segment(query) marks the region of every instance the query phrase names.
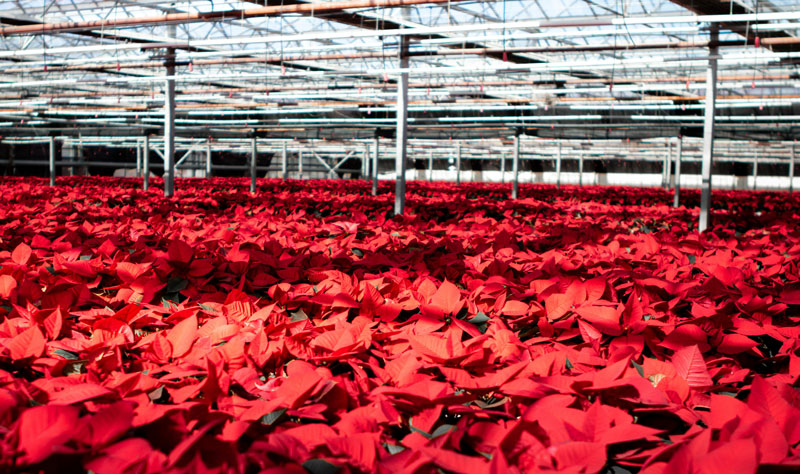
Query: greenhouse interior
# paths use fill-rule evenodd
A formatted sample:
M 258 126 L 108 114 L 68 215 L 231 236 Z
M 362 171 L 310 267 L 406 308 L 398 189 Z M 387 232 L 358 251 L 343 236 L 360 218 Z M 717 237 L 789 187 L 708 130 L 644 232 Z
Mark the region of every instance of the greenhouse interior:
M 461 473 L 746 474 L 800 471 L 800 282 L 800 177 L 794 176 L 800 115 L 800 2 L 790 0 L 6 0 L 0 11 L 0 473 Z

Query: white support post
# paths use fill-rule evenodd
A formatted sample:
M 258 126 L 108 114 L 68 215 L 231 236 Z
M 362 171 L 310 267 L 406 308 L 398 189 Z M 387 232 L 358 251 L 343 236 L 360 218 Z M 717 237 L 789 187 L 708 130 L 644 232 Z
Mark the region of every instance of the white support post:
M 505 184 L 506 161 L 506 157 L 505 153 L 501 151 L 500 154 L 500 165 L 501 179 L 501 183 Z
M 150 164 L 149 158 L 150 156 L 150 151 L 149 136 L 145 135 L 144 138 L 143 146 L 142 150 L 143 154 L 143 190 L 145 191 L 149 190 Z
M 512 199 L 517 199 L 519 191 L 519 156 L 520 140 L 518 135 L 515 135 L 513 141 L 513 153 L 512 170 L 513 174 L 512 193 Z
M 679 136 L 677 142 L 677 153 L 675 165 L 675 173 L 674 196 L 673 207 L 678 208 L 680 205 L 680 183 L 681 173 L 682 151 L 682 136 Z
M 257 155 L 257 139 L 252 137 L 251 142 L 251 148 L 250 171 L 250 190 L 251 194 L 256 194 L 256 179 L 257 171 L 256 173 Z
M 135 174 L 137 178 L 141 176 L 142 160 L 142 153 L 141 144 L 137 139 L 136 146 L 136 169 Z
M 579 156 L 579 186 L 583 187 L 583 182 L 584 162 L 584 152 L 585 151 L 581 150 Z
M 753 175 L 752 190 L 756 190 L 757 189 L 758 167 L 758 150 L 757 147 L 754 154 L 753 169 Z
M 286 141 L 282 142 L 281 155 L 281 171 L 282 179 L 285 180 L 288 178 L 288 163 L 287 152 Z
M 561 176 L 562 154 L 562 145 L 560 141 L 559 142 L 556 159 L 556 185 L 557 189 L 560 189 L 561 181 Z
M 709 41 L 712 45 L 709 49 L 709 54 L 706 83 L 705 109 L 701 177 L 702 177 L 701 190 L 700 210 L 698 226 L 698 231 L 703 232 L 709 227 L 711 219 L 710 210 L 712 183 L 712 173 L 715 119 L 715 110 L 717 90 L 717 61 L 719 52 L 718 45 L 718 24 L 712 24 Z
M 672 141 L 670 138 L 667 143 L 667 153 L 665 165 L 665 188 L 669 190 L 671 186 L 672 172 Z
M 428 164 L 428 181 L 431 182 L 433 181 L 433 151 L 431 150 L 429 151 Z
M 175 82 L 174 78 L 175 72 L 175 48 L 168 48 L 166 59 L 166 75 L 171 79 L 167 79 L 165 83 L 164 126 L 164 159 L 165 163 L 164 176 L 164 196 L 169 197 L 173 196 L 174 192 L 175 159 L 174 155 L 175 151 Z
M 793 187 L 795 162 L 795 148 L 794 143 L 791 147 L 790 159 L 789 168 L 789 191 L 790 195 L 793 191 Z
M 55 147 L 55 137 L 50 136 L 48 141 L 49 145 L 49 184 L 51 187 L 56 185 L 56 177 L 55 156 L 56 152 Z
M 206 178 L 210 178 L 212 174 L 212 152 L 210 140 L 207 144 L 206 151 Z
M 303 151 L 301 148 L 298 152 L 298 177 L 299 179 L 303 179 Z
M 378 177 L 379 143 L 379 138 L 375 138 L 373 145 L 374 145 L 372 161 L 372 195 L 375 196 L 378 194 Z
M 364 142 L 364 147 L 362 155 L 362 179 L 363 179 L 369 182 L 371 178 L 369 168 L 370 170 L 370 157 L 369 144 Z
M 461 164 L 462 150 L 461 143 L 456 144 L 456 184 L 460 184 L 461 180 Z
M 396 161 L 395 165 L 396 171 L 395 198 L 394 215 L 403 215 L 405 208 L 406 176 L 407 142 L 407 111 L 409 75 L 407 71 L 409 63 L 408 54 L 409 37 L 405 35 L 400 38 L 400 44 L 398 49 L 399 61 L 399 67 L 405 72 L 401 72 L 397 88 L 396 118 L 397 122 L 396 127 Z

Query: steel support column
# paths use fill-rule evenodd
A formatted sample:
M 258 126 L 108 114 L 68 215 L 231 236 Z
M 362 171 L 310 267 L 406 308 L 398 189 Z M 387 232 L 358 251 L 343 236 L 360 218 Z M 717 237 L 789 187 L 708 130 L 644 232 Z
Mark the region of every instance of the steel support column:
M 431 182 L 433 181 L 433 151 L 429 151 L 428 164 L 428 181 Z
M 795 148 L 794 143 L 791 147 L 790 159 L 789 170 L 789 193 L 793 192 L 794 171 L 795 165 Z
M 379 149 L 379 138 L 375 138 L 373 144 L 374 146 L 372 160 L 372 195 L 375 196 L 378 194 L 378 171 Z
M 394 215 L 403 214 L 405 209 L 406 175 L 407 145 L 407 115 L 408 87 L 409 77 L 408 72 L 402 72 L 400 75 L 397 90 L 396 117 L 397 121 L 396 128 L 396 161 L 395 165 L 396 171 L 395 200 Z M 408 54 L 408 36 L 401 36 L 398 50 L 399 60 L 399 66 L 403 71 L 407 71 L 409 65 Z
M 168 48 L 166 58 L 166 75 L 171 78 L 165 81 L 164 127 L 164 158 L 165 162 L 164 179 L 164 196 L 169 197 L 173 196 L 174 192 L 174 179 L 175 169 L 174 165 L 175 139 L 175 80 L 173 79 L 175 72 L 175 48 Z
M 287 149 L 286 142 L 282 142 L 281 155 L 281 169 L 282 179 L 285 180 L 288 178 L 288 166 Z
M 664 185 L 665 189 L 670 189 L 671 185 L 672 171 L 671 169 L 672 165 L 672 141 L 668 139 L 667 148 L 667 154 L 665 158 L 664 177 L 665 178 Z
M 679 136 L 677 142 L 677 152 L 675 166 L 675 175 L 674 194 L 673 207 L 678 208 L 680 205 L 680 181 L 681 173 L 682 151 L 682 136 Z
M 144 138 L 142 150 L 143 156 L 143 190 L 146 191 L 149 189 L 149 178 L 150 172 L 149 159 L 150 153 L 149 136 L 145 135 Z
M 556 185 L 557 189 L 560 189 L 561 181 L 561 176 L 562 154 L 562 146 L 561 142 L 559 142 L 556 159 Z
M 752 190 L 756 190 L 757 188 L 758 166 L 758 150 L 756 149 L 754 154 L 753 169 L 753 175 Z
M 298 154 L 298 177 L 299 179 L 303 179 L 303 151 L 299 149 Z
M 206 152 L 206 161 L 205 165 L 206 169 L 205 168 L 206 174 L 206 178 L 210 178 L 212 174 L 212 157 L 211 142 L 207 143 Z
M 583 187 L 583 181 L 584 161 L 584 153 L 582 150 L 579 155 L 579 186 Z
M 364 143 L 364 149 L 362 155 L 362 179 L 363 179 L 369 182 L 371 180 L 370 169 L 370 156 L 369 143 Z
M 712 24 L 709 41 L 712 45 L 709 49 L 709 57 L 706 76 L 706 85 L 705 108 L 701 174 L 702 178 L 700 208 L 698 231 L 703 232 L 709 227 L 711 219 L 710 210 L 712 183 L 712 172 L 714 137 L 715 121 L 715 109 L 717 90 L 717 63 L 719 50 L 717 45 L 718 39 L 718 25 Z
M 55 138 L 51 136 L 48 141 L 49 145 L 49 183 L 50 187 L 55 186 L 56 180 L 55 154 L 56 153 L 55 146 Z
M 501 183 L 505 183 L 506 161 L 506 157 L 505 153 L 501 151 L 499 155 L 501 156 L 500 161 Z
M 142 161 L 141 144 L 137 140 L 136 145 L 136 176 L 137 178 L 141 176 Z
M 513 141 L 513 157 L 512 166 L 513 176 L 512 191 L 512 199 L 517 199 L 519 191 L 519 162 L 520 140 L 518 135 L 515 135 Z
M 462 148 L 460 143 L 458 143 L 456 147 L 456 184 L 460 184 L 461 180 L 461 164 Z
M 256 194 L 256 178 L 257 170 L 256 172 L 257 158 L 257 139 L 252 137 L 251 142 L 251 148 L 250 167 L 249 171 L 250 177 L 250 190 L 251 194 Z

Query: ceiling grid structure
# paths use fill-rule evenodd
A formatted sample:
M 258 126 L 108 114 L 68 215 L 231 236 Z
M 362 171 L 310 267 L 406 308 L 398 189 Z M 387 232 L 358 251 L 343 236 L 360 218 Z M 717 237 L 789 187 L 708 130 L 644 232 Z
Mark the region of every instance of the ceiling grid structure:
M 790 0 L 673 0 L 545 0 L 527 1 L 389 0 L 308 1 L 300 0 L 215 1 L 54 0 L 48 3 L 15 0 L 0 4 L 0 133 L 4 140 L 83 137 L 153 138 L 163 135 L 167 80 L 175 85 L 175 139 L 260 138 L 367 142 L 377 136 L 392 139 L 395 133 L 397 87 L 399 75 L 408 73 L 408 138 L 414 140 L 510 140 L 517 135 L 566 140 L 628 140 L 703 135 L 708 47 L 719 47 L 715 134 L 719 139 L 790 142 L 800 133 L 800 36 L 800 6 Z M 408 38 L 408 68 L 400 67 L 397 53 L 400 38 Z M 168 51 L 174 50 L 174 75 L 165 76 Z M 719 26 L 719 40 L 710 44 L 710 25 Z

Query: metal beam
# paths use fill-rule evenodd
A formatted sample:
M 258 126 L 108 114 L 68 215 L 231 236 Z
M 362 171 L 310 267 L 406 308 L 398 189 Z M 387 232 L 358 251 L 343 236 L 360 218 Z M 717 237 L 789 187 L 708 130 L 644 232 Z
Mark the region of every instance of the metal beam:
M 501 183 L 503 183 L 503 185 L 505 181 L 506 161 L 506 157 L 505 153 L 501 151 L 500 154 L 501 158 L 500 159 Z
M 298 153 L 298 175 L 299 179 L 303 179 L 303 150 L 299 150 Z
M 175 169 L 174 165 L 175 141 L 175 82 L 174 78 L 175 70 L 175 50 L 172 48 L 168 48 L 166 62 L 166 75 L 171 78 L 166 80 L 165 85 L 164 126 L 164 157 L 165 161 L 164 184 L 164 197 L 172 197 L 174 193 L 174 179 Z
M 579 155 L 579 186 L 583 187 L 583 183 L 584 161 L 584 153 L 582 149 Z
M 461 164 L 462 150 L 461 143 L 458 143 L 456 147 L 456 184 L 460 184 L 461 180 Z
M 431 182 L 433 181 L 433 151 L 431 150 L 429 151 L 428 162 L 428 181 Z
M 679 136 L 677 142 L 677 153 L 675 165 L 675 177 L 674 194 L 673 207 L 678 208 L 680 205 L 680 181 L 681 173 L 682 151 L 682 142 L 683 144 L 682 136 Z
M 350 9 L 377 8 L 388 8 L 412 5 L 447 3 L 451 0 L 345 0 L 343 1 L 322 2 L 269 6 L 237 10 L 221 10 L 205 12 L 182 12 L 150 17 L 140 17 L 118 18 L 78 22 L 44 23 L 37 25 L 27 25 L 9 26 L 0 28 L 0 36 L 21 35 L 38 35 L 59 32 L 75 32 L 108 28 L 112 29 L 138 26 L 215 21 L 227 19 L 239 19 L 309 13 L 318 15 Z
M 282 142 L 281 155 L 281 171 L 282 179 L 286 180 L 288 177 L 288 168 L 287 151 L 286 142 Z
M 256 176 L 257 154 L 257 142 L 256 138 L 251 138 L 251 148 L 250 171 L 249 169 L 250 177 L 250 190 L 251 194 L 256 194 Z
M 753 164 L 753 176 L 752 189 L 755 190 L 757 189 L 758 167 L 758 149 L 756 148 L 755 150 Z
M 668 139 L 667 144 L 667 153 L 665 157 L 664 166 L 664 187 L 668 190 L 671 186 L 671 173 L 672 151 L 672 141 Z
M 712 180 L 713 148 L 714 144 L 715 110 L 717 91 L 717 63 L 719 52 L 717 47 L 710 47 L 707 71 L 703 141 L 703 146 L 701 174 L 702 178 L 700 210 L 698 226 L 698 231 L 703 232 L 709 227 L 711 219 L 710 211 Z M 711 24 L 710 39 L 713 45 L 718 39 L 718 28 L 717 24 Z
M 378 191 L 378 179 L 379 145 L 379 138 L 375 138 L 373 144 L 374 147 L 372 161 L 373 159 L 372 170 L 372 195 L 377 197 Z
M 793 43 L 794 37 L 786 31 L 762 31 L 756 32 L 752 26 L 767 23 L 759 14 L 764 15 L 763 6 L 761 12 L 752 8 L 741 1 L 723 0 L 669 0 L 673 3 L 700 15 L 711 16 L 727 16 L 733 20 L 738 16 L 753 16 L 749 21 L 725 21 L 721 19 L 719 23 L 715 23 L 744 37 L 749 44 L 755 44 L 756 37 L 760 37 L 761 45 L 767 45 L 772 51 L 779 52 L 797 51 L 797 46 Z M 770 2 L 761 2 L 766 3 L 768 9 Z M 758 1 L 753 3 L 758 6 Z M 785 40 L 789 44 L 784 44 Z M 774 12 L 766 12 L 769 14 Z
M 363 179 L 369 182 L 370 180 L 369 167 L 370 169 L 370 161 L 369 144 L 364 142 L 364 148 L 362 154 L 362 179 Z
M 141 172 L 142 164 L 141 162 L 142 160 L 141 145 L 137 140 L 136 147 L 136 176 L 137 178 L 141 176 Z
M 312 149 L 311 152 L 312 156 L 318 160 L 327 170 L 330 177 L 332 175 L 334 171 L 332 167 L 327 163 L 327 161 L 322 158 Z
M 206 152 L 206 165 L 205 163 L 206 178 L 207 178 L 211 177 L 212 173 L 212 153 L 210 140 L 208 143 L 207 141 Z
M 150 151 L 149 136 L 145 135 L 144 138 L 142 151 L 143 155 L 143 190 L 146 191 L 149 189 L 150 161 L 149 160 L 150 155 Z
M 519 192 L 519 153 L 520 143 L 519 136 L 515 135 L 513 139 L 513 154 L 512 169 L 513 173 L 512 194 L 512 199 L 517 199 Z
M 55 138 L 51 136 L 49 139 L 49 183 L 50 187 L 55 186 L 56 180 L 55 153 L 56 153 L 55 146 Z
M 562 145 L 559 141 L 556 159 L 556 185 L 557 189 L 560 189 L 561 183 L 561 176 L 562 154 Z
M 355 154 L 356 150 L 351 150 L 346 153 L 344 158 L 342 159 L 331 168 L 330 169 L 331 172 L 336 172 L 337 176 L 338 176 L 338 172 L 337 171 L 341 165 L 342 165 L 346 162 Z
M 789 193 L 791 194 L 793 191 L 794 172 L 795 164 L 795 148 L 794 143 L 791 147 L 790 155 L 789 174 Z
M 407 119 L 408 92 L 409 76 L 407 71 L 409 63 L 408 52 L 409 41 L 408 36 L 401 36 L 398 50 L 399 60 L 399 67 L 405 72 L 401 72 L 398 84 L 397 91 L 396 116 L 397 120 L 396 127 L 396 161 L 395 166 L 396 170 L 395 199 L 394 214 L 399 215 L 403 214 L 405 210 L 407 143 L 408 134 Z

